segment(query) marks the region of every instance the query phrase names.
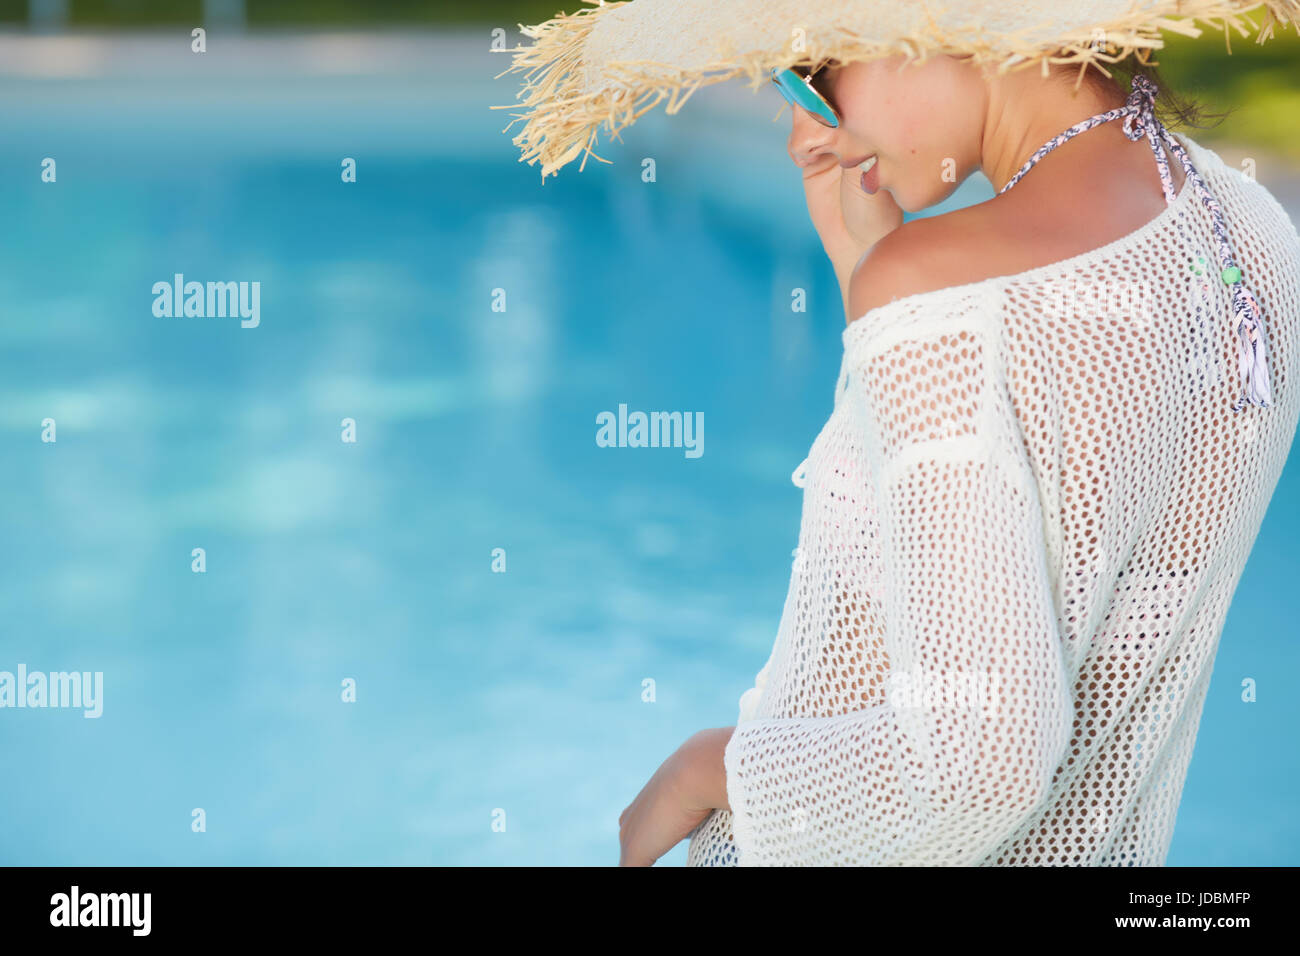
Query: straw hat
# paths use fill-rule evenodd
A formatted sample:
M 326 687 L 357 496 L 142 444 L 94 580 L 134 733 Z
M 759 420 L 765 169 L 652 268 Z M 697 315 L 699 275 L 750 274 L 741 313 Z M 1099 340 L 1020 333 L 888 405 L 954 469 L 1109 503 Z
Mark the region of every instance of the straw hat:
M 971 55 L 975 62 L 995 64 L 1000 72 L 1040 64 L 1045 76 L 1051 63 L 1104 66 L 1134 54 L 1141 58 L 1162 47 L 1161 30 L 1199 37 L 1196 21 L 1265 41 L 1278 23 L 1300 29 L 1300 0 L 983 0 L 622 0 L 583 0 L 594 5 L 521 29 L 535 44 L 505 50 L 514 60 L 498 77 L 515 72 L 527 73 L 519 102 L 491 108 L 524 110 L 503 131 L 523 119 L 524 125 L 512 142 L 521 149 L 520 161 L 541 162 L 543 180 L 583 153 L 609 163 L 592 150 L 602 123 L 612 138 L 665 98 L 669 115 L 677 112 L 696 88 L 745 75 L 754 91 L 767 80 L 773 67 L 815 66 L 832 59 L 842 63 L 899 55 L 921 61 L 933 54 Z M 1259 24 L 1244 14 L 1263 13 Z

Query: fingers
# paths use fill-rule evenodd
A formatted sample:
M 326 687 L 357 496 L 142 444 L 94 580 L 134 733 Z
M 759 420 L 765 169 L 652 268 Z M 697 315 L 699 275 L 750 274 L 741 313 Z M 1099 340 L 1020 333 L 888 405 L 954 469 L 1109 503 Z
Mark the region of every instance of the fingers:
M 809 148 L 808 144 L 792 134 L 787 143 L 787 153 L 794 164 L 807 172 L 813 170 L 824 170 L 829 163 L 838 163 L 837 157 L 832 153 L 818 148 Z
M 800 162 L 796 159 L 796 164 L 802 167 L 804 179 L 827 172 L 830 168 L 838 165 L 838 161 L 834 155 L 827 153 Z

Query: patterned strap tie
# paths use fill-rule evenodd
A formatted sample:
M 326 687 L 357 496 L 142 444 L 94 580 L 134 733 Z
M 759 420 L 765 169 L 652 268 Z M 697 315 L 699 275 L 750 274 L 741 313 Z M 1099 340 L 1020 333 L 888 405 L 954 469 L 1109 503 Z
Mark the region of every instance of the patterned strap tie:
M 1000 192 L 1010 189 L 1046 154 L 1076 135 L 1117 118 L 1124 117 L 1124 133 L 1133 142 L 1145 136 L 1153 150 L 1167 204 L 1176 201 L 1167 158 L 1161 148 L 1162 141 L 1178 158 L 1184 171 L 1209 214 L 1218 249 L 1222 280 L 1230 287 L 1231 310 L 1235 321 L 1239 345 L 1239 374 L 1242 390 L 1232 409 L 1238 413 L 1247 403 L 1268 409 L 1272 400 L 1261 309 L 1256 299 L 1243 285 L 1242 272 L 1234 260 L 1221 208 L 1194 167 L 1185 149 L 1154 115 L 1154 104 L 1157 88 L 1147 76 L 1135 75 L 1125 106 L 1085 119 L 1050 140 L 1037 150 Z

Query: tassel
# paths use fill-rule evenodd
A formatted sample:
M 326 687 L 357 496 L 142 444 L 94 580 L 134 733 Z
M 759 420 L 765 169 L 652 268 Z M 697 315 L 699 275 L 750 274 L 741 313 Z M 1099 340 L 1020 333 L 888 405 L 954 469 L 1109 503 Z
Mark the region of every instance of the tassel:
M 1271 388 L 1268 371 L 1266 351 L 1260 321 L 1260 308 L 1254 297 L 1238 282 L 1233 289 L 1232 298 L 1239 339 L 1239 373 L 1242 384 L 1242 393 L 1233 407 L 1233 411 L 1240 411 L 1246 403 L 1266 408 L 1271 404 Z

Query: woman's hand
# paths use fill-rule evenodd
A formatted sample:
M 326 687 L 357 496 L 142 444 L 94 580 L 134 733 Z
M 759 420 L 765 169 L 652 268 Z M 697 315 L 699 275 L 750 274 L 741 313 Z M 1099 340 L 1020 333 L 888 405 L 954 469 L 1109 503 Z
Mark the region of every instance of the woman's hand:
M 857 167 L 843 169 L 834 154 L 825 154 L 802 170 L 806 199 L 811 220 L 833 265 L 841 290 L 847 318 L 849 281 L 859 260 L 875 243 L 902 224 L 904 214 L 887 189 L 880 188 L 873 196 L 865 193 L 859 185 L 861 173 Z
M 665 761 L 619 818 L 621 852 L 619 866 L 650 866 L 699 826 L 716 807 L 728 808 L 723 761 L 723 752 L 734 728 L 728 727 L 700 731 L 689 739 Z

